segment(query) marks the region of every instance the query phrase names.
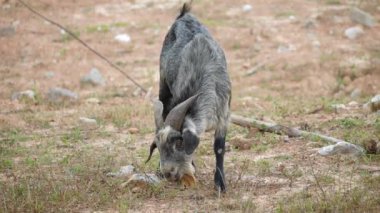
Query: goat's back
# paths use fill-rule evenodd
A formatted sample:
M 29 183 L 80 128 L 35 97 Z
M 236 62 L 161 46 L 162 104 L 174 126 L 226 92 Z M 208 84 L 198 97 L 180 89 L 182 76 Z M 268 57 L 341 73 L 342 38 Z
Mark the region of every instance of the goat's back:
M 170 111 L 177 104 L 198 93 L 200 94 L 196 103 L 190 110 L 190 114 L 196 120 L 200 120 L 207 118 L 209 123 L 205 126 L 215 126 L 222 120 L 226 120 L 228 117 L 230 94 L 230 81 L 227 72 L 227 66 L 224 52 L 211 36 L 208 30 L 191 14 L 185 13 L 180 16 L 171 27 L 165 39 L 160 58 L 160 81 L 164 81 L 168 87 L 172 95 L 172 99 L 166 109 Z

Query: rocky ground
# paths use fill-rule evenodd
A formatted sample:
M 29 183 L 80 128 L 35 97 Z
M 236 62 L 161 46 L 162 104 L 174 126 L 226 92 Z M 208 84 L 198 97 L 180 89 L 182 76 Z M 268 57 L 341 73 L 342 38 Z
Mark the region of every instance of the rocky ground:
M 336 137 L 366 148 L 366 154 L 359 157 L 342 154 L 322 156 L 318 153 L 319 148 L 330 144 L 313 137 L 296 138 L 261 132 L 254 128 L 249 129 L 231 124 L 228 135 L 229 147 L 225 161 L 228 192 L 218 197 L 213 188 L 214 157 L 212 149 L 212 134 L 205 134 L 196 153 L 197 185 L 190 189 L 184 189 L 179 185 L 163 181 L 158 184 L 144 187 L 125 184 L 129 177 L 112 177 L 106 174 L 118 171 L 122 166 L 133 165 L 138 173 L 155 173 L 159 157 L 156 153 L 148 164 L 144 164 L 154 133 L 154 127 L 152 107 L 145 94 L 123 76 L 60 29 L 37 17 L 15 0 L 2 0 L 0 6 L 0 212 L 178 212 L 182 211 L 213 212 L 241 211 L 250 212 L 378 212 L 380 208 L 380 159 L 379 155 L 380 125 L 379 113 L 366 104 L 380 92 L 380 3 L 374 0 L 362 1 L 329 0 L 315 1 L 298 0 L 216 1 L 194 0 L 193 12 L 209 29 L 225 51 L 233 87 L 232 112 L 243 116 L 281 124 Z M 154 95 L 158 92 L 158 72 L 159 54 L 164 37 L 182 3 L 178 0 L 126 0 L 91 0 L 74 1 L 41 0 L 28 2 L 40 12 L 67 27 L 87 43 L 119 66 Z

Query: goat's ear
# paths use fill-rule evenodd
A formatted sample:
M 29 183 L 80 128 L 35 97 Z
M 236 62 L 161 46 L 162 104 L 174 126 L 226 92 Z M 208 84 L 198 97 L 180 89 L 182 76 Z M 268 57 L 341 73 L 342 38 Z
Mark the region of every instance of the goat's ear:
M 162 128 L 164 123 L 162 115 L 163 111 L 163 103 L 161 101 L 157 100 L 155 100 L 153 104 L 154 104 L 154 112 L 155 122 L 156 128 L 157 130 Z
M 149 162 L 155 149 L 157 148 L 156 142 L 154 141 L 153 141 L 150 147 L 150 151 L 149 156 L 145 163 Z
M 199 144 L 199 137 L 190 131 L 188 130 L 186 131 L 184 131 L 182 135 L 183 139 L 185 152 L 189 155 L 193 153 Z

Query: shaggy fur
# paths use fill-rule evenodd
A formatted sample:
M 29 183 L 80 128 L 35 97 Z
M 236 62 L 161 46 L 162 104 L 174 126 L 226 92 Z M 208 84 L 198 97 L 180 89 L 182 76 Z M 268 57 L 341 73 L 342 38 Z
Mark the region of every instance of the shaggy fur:
M 209 32 L 190 12 L 190 6 L 186 3 L 182 8 L 181 12 L 167 34 L 164 42 L 160 58 L 160 83 L 159 100 L 162 104 L 163 109 L 155 111 L 162 112 L 156 120 L 164 121 L 172 109 L 192 96 L 197 95 L 197 97 L 193 104 L 189 107 L 181 129 L 177 130 L 161 125 L 157 125 L 157 136 L 152 146 L 157 146 L 160 153 L 160 167 L 162 172 L 170 179 L 176 179 L 180 178 L 187 173 L 194 174 L 194 169 L 192 162 L 192 156 L 199 143 L 199 136 L 206 131 L 213 129 L 215 130 L 215 139 L 214 146 L 217 163 L 215 178 L 215 183 L 218 188 L 224 191 L 225 187 L 223 165 L 224 147 L 229 117 L 229 109 L 231 97 L 231 86 L 227 70 L 227 65 L 224 52 L 212 37 Z M 163 122 L 156 122 L 156 126 L 158 123 L 163 124 Z

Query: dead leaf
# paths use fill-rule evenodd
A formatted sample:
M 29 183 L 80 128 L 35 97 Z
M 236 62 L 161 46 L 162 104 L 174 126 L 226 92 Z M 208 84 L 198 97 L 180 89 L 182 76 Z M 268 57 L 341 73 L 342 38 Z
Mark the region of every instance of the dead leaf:
M 135 134 L 139 132 L 139 129 L 134 127 L 132 127 L 126 130 L 131 134 Z
M 181 181 L 181 185 L 182 185 L 186 188 L 188 188 L 194 186 L 196 184 L 196 180 L 194 176 L 192 175 L 187 174 L 183 175 L 183 176 L 180 181 Z

